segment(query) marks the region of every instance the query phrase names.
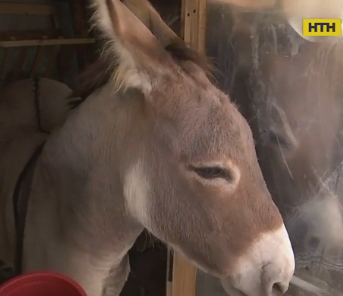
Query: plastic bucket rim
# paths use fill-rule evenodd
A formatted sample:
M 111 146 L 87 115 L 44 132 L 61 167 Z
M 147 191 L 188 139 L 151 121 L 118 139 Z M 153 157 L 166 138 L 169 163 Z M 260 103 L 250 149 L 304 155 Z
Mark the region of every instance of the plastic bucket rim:
M 79 296 L 88 296 L 84 290 L 79 283 L 70 277 L 58 272 L 52 271 L 39 270 L 37 271 L 29 272 L 12 278 L 7 281 L 0 286 L 0 293 L 1 295 L 5 293 L 11 293 L 15 291 L 13 290 L 23 289 L 27 286 L 34 283 L 35 281 L 40 282 L 44 282 L 44 278 L 55 280 L 63 285 L 67 285 L 70 287 L 74 288 L 78 295 Z M 31 277 L 32 281 L 28 281 Z

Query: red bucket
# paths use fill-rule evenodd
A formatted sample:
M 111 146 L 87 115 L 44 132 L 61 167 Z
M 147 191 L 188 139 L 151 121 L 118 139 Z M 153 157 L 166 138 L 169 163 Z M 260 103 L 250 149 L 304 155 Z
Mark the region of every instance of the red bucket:
M 0 286 L 0 295 L 3 296 L 87 296 L 87 295 L 80 285 L 72 279 L 64 275 L 55 272 L 45 271 L 39 271 L 25 274 L 15 277 Z

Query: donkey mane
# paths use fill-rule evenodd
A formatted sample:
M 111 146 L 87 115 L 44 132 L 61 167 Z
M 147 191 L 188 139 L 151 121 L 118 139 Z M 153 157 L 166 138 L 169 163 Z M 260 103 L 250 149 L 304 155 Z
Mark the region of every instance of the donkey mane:
M 77 86 L 68 98 L 79 98 L 82 100 L 73 101 L 69 103 L 71 110 L 77 107 L 83 102 L 96 90 L 108 83 L 116 69 L 117 61 L 112 58 L 110 62 L 107 58 L 102 58 L 93 63 L 84 70 L 79 76 Z M 178 66 L 186 72 L 188 71 L 182 67 L 185 61 L 191 62 L 197 66 L 208 75 L 212 72 L 212 65 L 207 57 L 188 47 L 185 43 L 180 40 L 175 40 L 165 47 L 165 49 L 171 56 Z

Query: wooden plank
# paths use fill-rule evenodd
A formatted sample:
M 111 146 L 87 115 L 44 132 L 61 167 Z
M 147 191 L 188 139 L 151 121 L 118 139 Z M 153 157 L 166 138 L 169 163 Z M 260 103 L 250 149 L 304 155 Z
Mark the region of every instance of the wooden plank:
M 167 264 L 166 281 L 166 296 L 172 296 L 172 267 L 173 263 L 172 258 L 172 251 L 169 247 L 167 253 Z
M 196 286 L 197 268 L 190 263 L 186 258 L 179 254 L 175 253 L 174 254 L 173 267 L 172 290 L 172 296 L 196 296 Z
M 182 30 L 181 34 L 184 40 L 190 47 L 199 51 L 200 52 L 205 53 L 205 41 L 206 19 L 206 12 L 207 0 L 182 0 L 181 14 Z
M 6 14 L 15 15 L 37 15 L 48 16 L 52 15 L 57 14 L 57 10 L 55 6 L 51 5 L 38 4 L 6 3 L 0 3 L 0 14 L 2 15 Z
M 197 50 L 202 53 L 206 55 L 206 49 L 205 45 L 206 43 L 206 39 L 205 41 L 206 35 L 207 7 L 207 0 L 198 0 L 198 20 L 199 18 L 198 25 L 199 25 L 198 30 L 198 37 Z
M 0 41 L 0 48 L 10 48 L 17 47 L 36 46 L 42 46 L 63 45 L 70 45 L 87 44 L 91 44 L 95 42 L 94 38 L 63 38 L 59 38 L 57 39 L 53 39 L 31 40 L 20 40 L 4 41 Z
M 60 30 L 50 29 L 40 29 L 40 30 L 18 31 L 12 30 L 8 30 L 1 32 L 0 33 L 0 39 L 1 41 L 26 40 L 30 40 L 51 39 L 57 39 L 61 34 Z
M 181 14 L 182 30 L 181 34 L 185 42 L 192 48 L 200 52 L 205 53 L 205 41 L 206 19 L 206 8 L 207 0 L 182 0 Z M 177 253 L 174 253 L 172 287 L 172 296 L 196 296 L 196 288 L 197 268 L 190 263 L 186 258 Z

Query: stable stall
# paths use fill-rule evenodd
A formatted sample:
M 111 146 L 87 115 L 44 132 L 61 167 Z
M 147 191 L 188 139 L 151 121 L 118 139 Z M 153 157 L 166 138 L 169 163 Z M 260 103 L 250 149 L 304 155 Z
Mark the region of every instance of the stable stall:
M 340 82 L 343 72 L 342 37 L 326 37 L 324 32 L 317 36 L 303 36 L 302 23 L 303 18 L 313 19 L 340 20 L 343 16 L 343 2 L 339 0 L 322 1 L 305 0 L 153 0 L 153 4 L 175 32 L 183 38 L 189 46 L 209 56 L 215 67 L 214 80 L 218 87 L 229 95 L 251 126 L 255 140 L 257 153 L 268 188 L 283 217 L 291 239 L 296 259 L 296 277 L 287 295 L 343 295 L 342 255 L 343 233 L 341 164 L 343 160 L 342 150 L 343 140 L 343 89 Z M 97 41 L 89 30 L 88 21 L 90 16 L 83 0 L 24 0 L 0 1 L 0 84 L 4 85 L 9 82 L 25 78 L 46 77 L 60 81 L 73 88 L 77 83 L 77 75 L 96 59 Z M 135 296 L 222 296 L 226 295 L 218 280 L 200 271 L 181 255 L 173 252 L 144 232 L 130 252 L 132 272 L 122 295 Z
M 40 76 L 64 83 L 72 88 L 77 84 L 77 76 L 93 62 L 97 59 L 97 45 L 96 38 L 90 30 L 88 21 L 91 15 L 83 0 L 44 0 L 38 1 L 32 0 L 6 0 L 0 2 L 0 86 L 5 86 L 9 83 L 28 78 L 33 80 Z M 167 295 L 195 295 L 196 275 L 196 268 L 185 259 L 169 251 L 162 245 L 154 240 L 147 243 L 148 234 L 143 234 L 138 240 L 131 253 L 133 262 L 133 266 L 147 264 L 147 268 L 142 270 L 138 282 L 131 277 L 122 294 L 131 296 L 140 295 L 140 291 L 148 291 L 146 295 L 161 295 L 161 291 Z M 172 0 L 166 1 L 155 0 L 153 4 L 178 35 L 182 35 L 186 41 L 192 47 L 204 53 L 205 37 L 206 0 L 196 1 L 176 1 Z M 151 280 L 143 274 L 149 272 L 149 268 L 153 270 L 150 277 L 157 277 Z M 144 279 L 148 278 L 147 283 L 140 286 L 140 277 Z M 149 257 L 151 252 L 157 254 Z M 135 259 L 138 255 L 139 259 Z

